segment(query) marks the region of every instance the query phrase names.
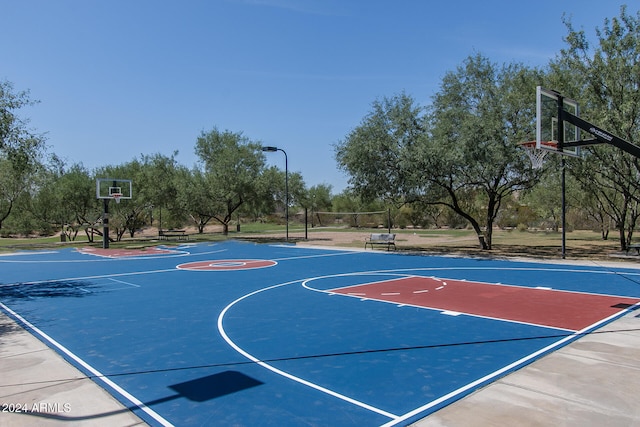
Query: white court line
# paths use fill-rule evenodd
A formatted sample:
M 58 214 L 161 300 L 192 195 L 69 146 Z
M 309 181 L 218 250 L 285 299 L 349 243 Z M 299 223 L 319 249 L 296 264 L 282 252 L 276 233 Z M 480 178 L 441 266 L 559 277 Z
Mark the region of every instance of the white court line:
M 303 259 L 318 258 L 325 257 L 337 256 L 350 255 L 358 254 L 361 252 L 336 252 L 338 253 L 334 253 L 315 255 L 309 255 L 293 257 L 277 258 L 272 259 L 275 261 L 277 261 L 294 260 Z
M 616 318 L 621 316 L 630 311 L 630 309 L 626 309 L 572 334 L 531 354 L 516 361 L 500 369 L 447 394 L 439 398 L 409 412 L 379 427 L 390 427 L 428 410 L 440 404 L 456 397 L 484 383 L 486 383 L 512 370 L 517 368 L 538 357 L 557 348 L 561 347 L 567 342 L 575 339 L 591 330 L 596 329 L 599 325 L 603 325 Z M 634 306 L 640 305 L 640 303 Z
M 119 394 L 162 425 L 168 427 L 173 425 L 142 402 L 115 383 L 96 369 L 45 333 L 36 327 L 21 316 L 2 303 L 0 302 L 1 307 L 44 339 L 93 375 L 98 378 Z
M 568 332 L 574 332 L 574 330 L 570 329 L 534 323 L 515 320 L 482 315 L 471 313 L 461 312 L 443 311 L 442 308 L 420 305 L 409 303 L 403 303 L 403 306 L 439 312 L 441 314 L 447 314 L 456 313 L 456 315 L 464 315 L 477 318 L 524 325 L 551 329 Z M 334 295 L 338 295 L 346 297 L 354 297 L 359 298 L 360 301 L 373 301 L 386 304 L 398 305 L 398 302 L 374 297 L 361 298 L 356 295 L 337 293 L 333 293 Z M 307 281 L 302 284 L 305 288 L 319 292 L 325 293 L 329 293 L 329 291 L 325 291 L 312 288 L 306 285 Z
M 295 245 L 276 244 L 268 246 L 290 249 L 307 250 L 314 250 L 318 251 L 320 250 L 331 251 L 335 252 L 338 251 L 343 252 L 347 251 L 350 252 L 359 253 L 366 252 L 362 249 L 354 248 L 338 248 L 334 246 L 299 246 Z
M 283 283 L 258 290 L 245 295 L 235 300 L 225 307 L 219 315 L 217 323 L 219 332 L 225 341 L 240 354 L 259 365 L 279 375 L 324 393 L 373 412 L 377 413 L 395 420 L 398 416 L 383 410 L 331 390 L 288 373 L 258 359 L 241 348 L 230 339 L 223 327 L 223 319 L 228 310 L 237 303 L 256 294 L 283 286 L 299 283 L 300 279 L 295 281 Z
M 614 315 L 578 332 L 568 331 L 573 333 L 567 337 L 529 355 L 490 374 L 426 404 L 401 416 L 393 414 L 343 395 L 278 369 L 252 355 L 241 348 L 231 340 L 224 329 L 223 320 L 226 313 L 235 304 L 258 293 L 283 286 L 301 282 L 303 288 L 327 294 L 332 294 L 330 290 L 323 290 L 310 287 L 307 283 L 324 278 L 358 276 L 379 274 L 411 277 L 416 274 L 402 274 L 403 271 L 458 270 L 466 268 L 447 267 L 445 268 L 411 268 L 375 271 L 355 272 L 330 275 L 292 281 L 272 286 L 255 291 L 238 298 L 223 309 L 218 318 L 218 330 L 225 341 L 240 354 L 259 365 L 277 374 L 353 404 L 386 416 L 392 420 L 383 426 L 393 426 L 425 411 L 441 403 L 453 398 L 520 366 L 529 361 L 545 353 L 561 346 L 566 342 L 585 332 L 616 317 L 621 315 L 624 311 Z M 539 271 L 548 269 L 532 268 L 508 268 L 500 270 L 514 270 Z M 474 267 L 467 270 L 496 270 L 496 268 L 482 268 Z M 450 312 L 439 311 L 445 315 L 459 315 L 462 313 Z M 543 326 L 548 329 L 565 329 Z M 597 273 L 616 274 L 612 272 L 602 272 Z M 586 272 L 583 270 L 576 270 L 575 272 Z M 524 322 L 513 322 L 516 323 L 529 324 Z M 547 270 L 558 271 L 556 268 Z M 363 297 L 362 301 L 369 300 Z M 503 321 L 505 319 L 495 319 Z M 491 318 L 483 316 L 478 317 Z
M 173 254 L 156 255 L 150 256 L 148 255 L 116 257 L 101 256 L 96 254 L 77 252 L 85 255 L 89 255 L 93 257 L 88 259 L 62 260 L 26 260 L 0 259 L 0 263 L 80 263 L 103 262 L 129 261 L 150 260 L 163 259 L 181 257 L 206 255 L 228 251 L 226 248 L 221 250 L 211 251 L 193 254 L 193 253 L 186 251 L 179 251 L 173 250 Z M 54 254 L 59 252 L 50 252 Z M 41 253 L 33 253 L 37 255 Z
M 372 297 L 361 298 L 357 295 L 352 295 L 352 293 L 336 293 L 335 289 L 348 288 L 351 286 L 344 286 L 337 288 L 326 290 L 311 287 L 309 283 L 316 280 L 338 277 L 380 275 L 387 275 L 407 278 L 416 277 L 428 278 L 433 279 L 433 277 L 417 276 L 414 274 L 404 274 L 399 272 L 407 271 L 431 270 L 431 268 L 406 268 L 408 269 L 386 270 L 378 272 L 372 271 L 344 273 L 316 277 L 303 280 L 301 284 L 305 288 L 312 291 L 328 294 L 334 294 L 346 297 L 353 297 L 358 298 L 362 301 L 374 301 L 389 304 L 397 305 L 398 303 L 390 300 Z M 574 332 L 574 330 L 546 325 L 542 325 L 533 323 L 494 317 L 469 313 L 459 313 L 459 315 L 464 315 L 484 319 L 494 320 L 530 326 L 540 327 L 563 331 Z M 404 306 L 411 307 L 443 313 L 442 308 L 433 307 L 408 303 L 404 303 Z M 374 284 L 397 280 L 397 278 L 371 282 L 369 283 Z M 532 289 L 528 287 L 513 285 L 495 285 L 502 286 L 516 287 Z M 582 293 L 571 291 L 560 291 L 571 293 Z M 475 283 L 484 283 L 491 285 L 490 283 L 482 282 Z M 440 289 L 445 288 L 442 285 Z
M 7 287 L 19 285 L 36 285 L 46 283 L 52 283 L 70 281 L 88 280 L 97 279 L 110 279 L 114 277 L 134 276 L 137 275 L 152 274 L 168 272 L 175 272 L 182 271 L 175 268 L 158 270 L 154 270 L 138 272 L 118 273 L 90 276 L 45 280 L 29 282 L 16 283 L 0 284 L 0 288 L 3 287 Z
M 120 283 L 131 287 L 140 288 L 141 286 L 139 285 L 124 281 L 111 278 L 110 276 L 107 280 L 112 281 L 116 283 Z M 110 289 L 112 290 L 116 290 L 129 289 L 122 287 L 122 288 Z
M 100 257 L 94 254 L 87 254 L 95 258 L 85 259 L 78 259 L 72 260 L 68 259 L 62 260 L 4 260 L 0 259 L 0 263 L 20 263 L 24 264 L 29 263 L 47 263 L 51 264 L 62 263 L 86 263 L 105 262 L 128 261 L 150 260 L 180 257 L 192 255 L 187 252 L 183 252 L 183 253 L 154 256 L 141 256 L 119 257 Z
M 426 267 L 424 268 L 410 268 L 387 270 L 371 271 L 364 273 L 348 273 L 344 275 L 367 274 L 384 274 L 388 272 L 411 271 L 415 271 L 424 270 L 428 271 L 445 270 L 504 270 L 537 271 L 568 272 L 583 273 L 609 274 L 634 276 L 640 274 L 638 273 L 611 271 L 597 271 L 572 269 L 544 268 L 519 268 L 467 267 Z M 441 398 L 437 401 L 431 402 L 404 415 L 400 416 L 389 414 L 389 416 L 394 419 L 387 425 L 394 425 L 403 421 L 414 415 L 418 414 L 441 402 L 469 389 L 469 385 L 457 390 Z M 148 274 L 161 272 L 178 271 L 174 269 L 168 269 L 166 270 L 160 270 L 144 272 L 113 274 L 98 276 L 92 276 L 86 278 L 108 278 L 116 276 L 129 276 L 139 274 Z M 317 255 L 313 256 L 299 257 L 283 258 L 283 260 L 288 259 L 312 258 L 326 256 L 333 256 L 351 253 L 339 253 L 337 254 Z M 277 373 L 281 373 L 286 376 L 288 374 L 266 364 L 262 366 Z M 315 388 L 320 386 L 312 384 L 305 384 L 305 380 L 299 379 L 294 379 L 298 377 L 292 377 L 292 379 L 301 383 Z M 506 367 L 495 373 L 484 377 L 489 380 L 509 367 Z M 16 314 L 15 313 L 16 317 L 21 319 L 26 324 L 30 325 L 33 331 L 38 330 Z M 73 279 L 59 279 L 57 280 L 49 280 L 41 282 L 52 282 L 66 280 L 75 280 Z M 218 322 L 219 330 L 222 326 L 222 317 L 219 317 Z M 7 311 L 12 312 L 7 307 L 0 303 Z M 254 358 L 253 360 L 260 364 L 259 360 Z M 223 334 L 223 338 L 227 339 L 226 334 Z M 562 341 L 555 345 L 557 346 L 562 344 Z M 528 358 L 524 358 L 520 360 L 528 360 Z M 325 291 L 315 290 L 321 292 L 327 292 Z M 247 353 L 248 357 L 253 357 Z M 545 349 L 539 351 L 542 353 Z M 241 349 L 238 350 L 243 354 Z M 552 345 L 548 348 L 552 349 Z M 240 301 L 236 300 L 234 303 Z M 289 284 L 296 282 L 290 282 Z M 230 343 L 232 347 L 234 346 Z
M 411 268 L 411 267 L 395 269 L 377 270 L 363 271 L 329 275 L 313 278 L 313 280 L 331 277 L 362 276 L 369 275 L 392 275 L 408 277 L 428 278 L 440 281 L 443 281 L 433 276 L 424 276 L 402 272 L 433 271 L 522 271 L 564 273 L 582 273 L 621 276 L 640 276 L 640 273 L 636 273 L 627 271 L 605 270 L 590 270 L 537 267 L 481 267 L 473 266 L 469 267 L 461 266 L 453 266 L 451 267 L 423 267 Z M 620 297 L 628 297 L 630 295 L 608 294 L 571 290 L 558 289 L 552 288 L 550 291 L 580 294 Z M 518 285 L 488 282 L 473 279 L 473 282 L 483 284 L 531 289 L 536 287 L 530 286 Z M 468 281 L 466 278 L 447 278 L 463 282 Z M 327 292 L 329 291 L 317 289 L 309 287 L 308 289 L 320 292 Z M 369 283 L 381 283 L 388 280 L 382 280 Z M 391 281 L 397 279 L 387 279 Z
M 29 255 L 54 254 L 59 252 L 57 251 L 39 251 L 41 252 L 35 251 L 30 251 L 28 252 L 16 252 L 4 253 L 0 254 L 0 258 L 1 257 L 20 256 Z
M 134 287 L 136 287 L 140 288 L 141 286 L 139 285 L 124 281 L 111 278 L 108 278 L 108 280 L 110 280 L 114 282 L 120 283 Z

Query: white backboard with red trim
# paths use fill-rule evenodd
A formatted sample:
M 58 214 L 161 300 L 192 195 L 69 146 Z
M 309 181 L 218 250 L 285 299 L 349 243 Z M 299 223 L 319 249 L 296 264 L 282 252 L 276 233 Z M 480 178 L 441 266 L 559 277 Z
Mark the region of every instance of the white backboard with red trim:
M 558 148 L 558 142 L 559 114 L 558 108 L 559 100 L 562 99 L 563 106 L 563 110 L 579 117 L 579 107 L 577 102 L 568 98 L 561 97 L 557 92 L 538 86 L 536 90 L 536 148 L 541 150 L 550 151 L 570 156 L 580 157 L 580 147 L 563 147 L 561 151 Z M 579 128 L 566 121 L 563 121 L 564 131 L 564 144 L 580 140 L 580 132 Z
M 96 178 L 96 195 L 97 199 L 115 199 L 126 200 L 132 198 L 132 180 L 124 179 L 102 178 Z

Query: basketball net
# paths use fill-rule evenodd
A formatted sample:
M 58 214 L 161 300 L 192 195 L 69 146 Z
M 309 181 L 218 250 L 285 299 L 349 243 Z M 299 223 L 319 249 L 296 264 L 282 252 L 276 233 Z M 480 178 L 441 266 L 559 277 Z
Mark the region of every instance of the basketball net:
M 119 204 L 122 196 L 123 195 L 119 193 L 115 193 L 111 195 L 112 197 L 116 202 L 116 204 Z
M 525 149 L 525 152 L 531 161 L 533 169 L 538 169 L 542 168 L 546 156 L 549 150 L 543 150 L 536 147 L 536 141 L 528 141 L 519 144 L 521 148 Z M 554 146 L 555 145 L 551 142 L 544 143 L 550 146 Z

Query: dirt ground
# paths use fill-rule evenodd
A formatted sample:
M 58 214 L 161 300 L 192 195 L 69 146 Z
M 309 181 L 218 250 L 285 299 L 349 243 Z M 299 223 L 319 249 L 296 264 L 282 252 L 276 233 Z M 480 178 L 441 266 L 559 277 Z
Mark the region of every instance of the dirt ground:
M 391 231 L 397 234 L 395 240 L 397 251 L 407 253 L 485 257 L 524 258 L 533 258 L 549 260 L 562 259 L 561 241 L 560 234 L 494 230 L 494 242 L 492 250 L 482 250 L 474 233 L 452 233 L 448 230 L 416 230 L 416 233 L 407 230 Z M 599 239 L 597 234 L 586 230 L 568 234 L 565 259 L 572 260 L 617 261 L 639 263 L 640 255 L 633 251 L 626 253 L 621 251 L 615 237 L 605 241 Z M 348 229 L 342 230 L 313 228 L 308 230 L 307 236 L 302 228 L 291 227 L 289 231 L 289 241 L 298 245 L 322 247 L 344 247 L 364 250 L 364 245 L 372 230 L 368 229 Z M 238 232 L 232 227 L 227 238 L 269 243 L 285 241 L 285 235 L 283 230 L 260 234 L 244 231 Z M 150 227 L 137 233 L 132 240 L 125 235 L 123 242 L 114 242 L 111 246 L 144 246 L 166 242 L 157 239 L 158 231 L 156 227 Z M 197 229 L 190 227 L 185 230 L 190 236 L 190 242 L 223 239 L 221 226 L 206 227 L 205 234 L 198 234 Z M 12 239 L 11 244 L 5 245 L 5 249 L 11 250 L 22 249 L 34 249 L 53 246 L 49 244 L 31 245 L 27 239 Z M 79 241 L 65 243 L 72 245 L 82 245 L 87 243 L 83 235 L 78 235 Z M 94 244 L 100 244 L 102 238 L 97 235 Z M 377 232 L 385 233 L 387 229 L 381 229 Z M 382 247 L 378 247 L 374 250 L 387 250 Z M 173 240 L 167 243 L 178 243 Z
M 471 235 L 460 237 L 430 235 L 426 239 L 424 234 L 406 232 L 397 234 L 395 242 L 398 251 L 428 254 L 465 256 L 486 257 L 494 258 L 498 257 L 511 258 L 562 259 L 562 246 L 559 234 L 550 239 L 539 239 L 533 234 L 523 233 L 509 239 L 509 243 L 502 243 L 496 238 L 492 250 L 481 250 L 476 235 Z M 619 250 L 615 241 L 598 242 L 575 240 L 569 240 L 565 248 L 565 259 L 604 261 L 615 261 L 636 263 L 640 261 L 640 256 L 633 251 L 627 253 Z M 364 248 L 365 241 L 370 236 L 370 230 L 356 231 L 323 231 L 313 230 L 305 240 L 304 232 L 290 232 L 289 239 L 299 245 L 314 246 Z M 271 235 L 253 235 L 240 237 L 244 239 L 260 241 L 272 241 L 284 237 Z M 379 247 L 375 250 L 387 250 Z
M 445 233 L 439 235 L 437 230 L 427 235 L 423 232 L 412 233 L 406 231 L 397 233 L 395 242 L 398 251 L 431 254 L 490 257 L 522 257 L 546 259 L 561 259 L 562 255 L 560 234 L 545 238 L 543 234 L 513 232 L 508 239 L 501 239 L 501 231 L 494 232 L 494 243 L 491 251 L 480 249 L 477 237 L 472 233 L 457 238 Z M 309 229 L 306 238 L 304 231 L 298 228 L 291 228 L 289 234 L 289 241 L 300 245 L 310 246 L 343 247 L 364 249 L 364 243 L 371 233 L 371 229 L 355 230 L 334 230 Z M 615 238 L 611 239 L 608 242 L 574 239 L 568 240 L 565 252 L 566 259 L 591 260 L 606 260 L 636 262 L 640 261 L 640 257 L 634 252 L 624 253 L 617 248 Z M 237 233 L 233 228 L 227 237 L 264 243 L 284 241 L 284 233 Z M 157 229 L 149 228 L 136 236 L 148 239 L 157 236 Z M 206 228 L 205 233 L 219 236 L 222 232 L 222 227 L 213 225 Z M 192 236 L 192 240 L 199 240 L 196 228 L 190 228 L 185 231 Z M 375 250 L 387 250 L 379 247 Z M 381 234 L 388 230 L 380 230 Z M 567 234 L 574 237 L 572 233 Z

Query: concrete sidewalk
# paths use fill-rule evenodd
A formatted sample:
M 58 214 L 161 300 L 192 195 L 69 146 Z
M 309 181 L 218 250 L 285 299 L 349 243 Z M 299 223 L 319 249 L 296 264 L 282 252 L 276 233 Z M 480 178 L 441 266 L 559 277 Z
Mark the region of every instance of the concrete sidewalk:
M 116 400 L 107 392 L 67 362 L 63 358 L 2 313 L 0 315 L 0 426 L 14 427 L 31 426 L 105 426 L 118 427 L 147 425 Z
M 414 424 L 415 427 L 564 426 L 640 426 L 640 314 L 637 310 L 599 330 L 503 378 Z M 0 426 L 107 426 L 114 427 L 147 425 L 104 390 L 69 364 L 65 360 L 0 312 L 0 405 L 23 405 L 23 412 L 0 412 Z
M 414 424 L 415 427 L 509 426 L 528 427 L 540 426 L 595 427 L 640 426 L 640 310 L 636 310 L 591 334 L 576 341 L 489 385 L 484 388 Z

